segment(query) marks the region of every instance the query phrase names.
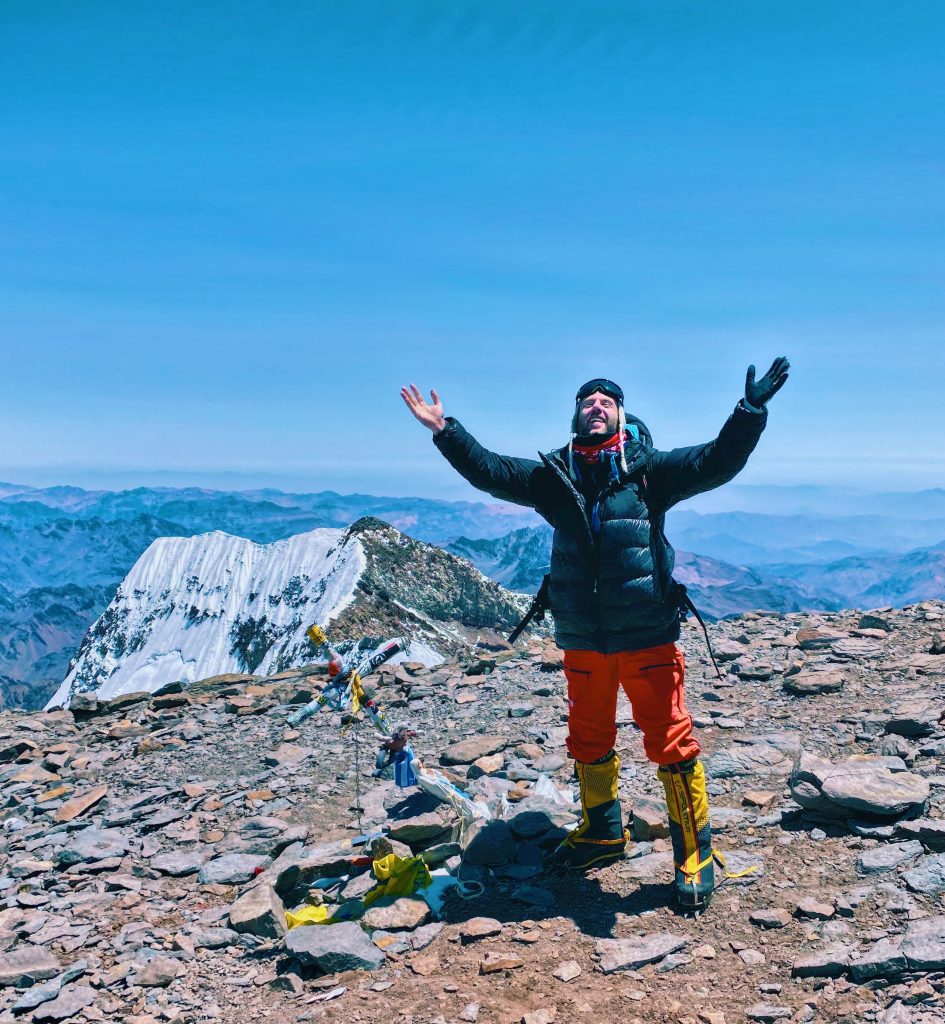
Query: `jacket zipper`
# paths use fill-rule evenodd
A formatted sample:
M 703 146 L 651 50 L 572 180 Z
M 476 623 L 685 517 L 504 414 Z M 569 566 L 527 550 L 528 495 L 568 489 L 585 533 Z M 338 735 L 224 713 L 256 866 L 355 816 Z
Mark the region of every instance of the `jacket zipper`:
M 574 486 L 564 469 L 556 463 L 552 457 L 539 453 L 542 461 L 552 469 L 577 505 L 582 520 L 586 528 L 586 535 L 584 539 L 589 549 L 593 549 L 594 542 L 586 505 L 583 498 Z
M 593 584 L 592 595 L 595 605 L 595 614 L 597 621 L 597 632 L 598 648 L 604 649 L 604 632 L 599 605 L 600 537 L 600 528 L 594 533 L 586 504 L 582 496 L 575 487 L 563 467 L 554 460 L 561 458 L 556 452 L 551 456 L 539 452 L 542 461 L 552 468 L 576 502 L 587 530 L 587 539 L 591 540 L 590 546 L 593 557 Z M 602 502 L 621 486 L 627 484 L 633 475 L 646 460 L 635 459 L 633 464 L 629 466 L 626 478 L 610 481 L 598 496 L 594 509 L 598 519 Z

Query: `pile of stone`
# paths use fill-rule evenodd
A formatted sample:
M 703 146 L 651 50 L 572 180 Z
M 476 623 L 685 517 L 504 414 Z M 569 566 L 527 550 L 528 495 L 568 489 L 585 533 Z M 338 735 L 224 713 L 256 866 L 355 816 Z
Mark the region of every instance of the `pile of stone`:
M 722 887 L 709 914 L 695 924 L 674 918 L 662 887 L 673 875 L 661 789 L 623 697 L 617 711 L 622 795 L 635 840 L 626 860 L 588 879 L 550 880 L 542 859 L 576 819 L 570 763 L 564 753 L 567 711 L 560 653 L 541 637 L 514 651 L 500 645 L 430 668 L 414 663 L 389 667 L 368 682 L 392 719 L 416 727 L 419 758 L 496 812 L 496 820 L 464 827 L 451 807 L 373 778 L 374 738 L 363 724 L 342 735 L 343 716 L 326 712 L 291 729 L 286 718 L 324 683 L 313 666 L 272 677 L 230 676 L 104 702 L 87 697 L 71 712 L 0 715 L 0 1021 L 239 1021 L 271 1011 L 292 1020 L 330 1001 L 344 1019 L 387 1020 L 391 985 L 399 999 L 414 999 L 415 1020 L 474 1019 L 515 983 L 526 1015 L 550 1014 L 554 991 L 559 1020 L 594 1012 L 608 1020 L 624 1014 L 627 1001 L 649 1000 L 667 1020 L 723 1012 L 714 1003 L 724 989 L 726 1020 L 797 1018 L 876 1019 L 905 1006 L 919 1020 L 942 1009 L 941 900 L 945 893 L 945 731 L 942 726 L 945 603 L 929 602 L 909 609 L 792 616 L 748 615 L 713 625 L 724 676 L 716 679 L 697 634 L 685 635 L 689 704 L 703 748 L 718 844 L 731 870 L 758 869 Z M 372 906 L 356 920 L 286 929 L 286 912 L 322 902 L 331 913 L 350 914 L 375 883 L 367 850 L 373 833 L 383 833 L 395 854 L 422 857 L 461 884 L 437 919 L 421 892 Z M 458 979 L 453 1010 L 438 1005 L 445 992 L 428 980 L 439 973 Z

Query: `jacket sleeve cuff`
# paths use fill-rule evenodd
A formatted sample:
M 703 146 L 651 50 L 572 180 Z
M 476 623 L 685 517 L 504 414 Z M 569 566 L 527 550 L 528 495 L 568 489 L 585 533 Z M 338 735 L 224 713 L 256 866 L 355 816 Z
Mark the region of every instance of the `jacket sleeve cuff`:
M 445 417 L 445 425 L 443 429 L 437 433 L 432 434 L 432 440 L 435 446 L 439 446 L 441 442 L 446 441 L 457 432 L 457 429 L 461 429 L 459 422 L 454 417 Z
M 750 404 L 744 397 L 739 403 L 744 409 L 754 414 L 762 414 L 767 411 L 765 406 L 757 407 Z

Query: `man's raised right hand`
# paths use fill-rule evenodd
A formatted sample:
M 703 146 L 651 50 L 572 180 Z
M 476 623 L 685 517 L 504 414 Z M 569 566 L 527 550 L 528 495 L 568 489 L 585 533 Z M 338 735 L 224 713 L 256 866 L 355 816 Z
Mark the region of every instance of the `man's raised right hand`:
M 445 420 L 443 416 L 443 406 L 435 389 L 431 389 L 432 404 L 425 401 L 420 391 L 413 383 L 407 387 L 402 388 L 400 393 L 405 403 L 418 421 L 436 434 L 443 430 L 445 426 Z

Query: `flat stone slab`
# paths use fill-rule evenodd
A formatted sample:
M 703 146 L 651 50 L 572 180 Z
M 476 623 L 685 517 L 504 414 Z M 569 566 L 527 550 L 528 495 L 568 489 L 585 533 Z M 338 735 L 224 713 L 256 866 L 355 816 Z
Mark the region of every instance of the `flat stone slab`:
M 371 970 L 380 967 L 386 958 L 384 952 L 377 948 L 356 922 L 343 922 L 328 926 L 303 926 L 290 929 L 285 938 L 286 950 L 304 965 L 318 967 L 327 973 L 335 973 L 350 970 Z
M 835 909 L 833 904 L 818 899 L 814 897 L 806 897 L 798 901 L 795 908 L 795 915 L 800 919 L 829 920 L 835 915 Z
M 437 812 L 431 811 L 413 817 L 391 822 L 388 835 L 393 839 L 411 846 L 415 844 L 433 841 L 441 838 L 452 829 Z
M 162 874 L 174 877 L 180 877 L 198 872 L 207 860 L 207 854 L 197 850 L 189 851 L 170 852 L 152 857 L 149 862 L 150 867 Z
M 507 739 L 499 736 L 480 735 L 468 738 L 452 745 L 440 755 L 440 763 L 444 765 L 460 765 L 471 764 L 479 758 L 500 752 L 508 745 Z
M 465 945 L 483 939 L 501 934 L 503 930 L 503 924 L 496 919 L 485 917 L 474 917 L 461 924 L 459 928 L 460 942 Z
M 155 956 L 147 961 L 136 965 L 133 981 L 135 985 L 152 988 L 167 987 L 180 974 L 181 964 L 175 959 L 163 956 Z
M 852 948 L 844 944 L 835 944 L 818 951 L 797 957 L 794 961 L 792 967 L 792 976 L 799 978 L 839 978 L 848 972 Z
M 248 882 L 271 863 L 269 857 L 243 854 L 226 854 L 203 865 L 198 874 L 198 881 L 202 884 L 238 885 Z
M 857 959 L 851 960 L 850 973 L 854 981 L 861 982 L 880 977 L 891 978 L 901 975 L 907 968 L 907 962 L 901 948 L 901 939 L 882 938 L 867 950 Z
M 902 822 L 896 826 L 896 837 L 902 839 L 916 839 L 925 847 L 935 852 L 945 852 L 945 820 L 926 818 Z
M 857 812 L 896 818 L 919 813 L 925 808 L 930 790 L 925 778 L 906 772 L 892 773 L 882 769 L 874 773 L 861 773 L 831 777 L 825 780 L 821 792 L 832 804 Z
M 883 654 L 885 647 L 884 639 L 867 636 L 858 636 L 844 639 L 833 644 L 831 648 L 833 654 L 842 658 L 854 661 L 878 657 Z
M 271 884 L 265 883 L 253 887 L 243 894 L 229 909 L 230 924 L 235 931 L 267 938 L 279 938 L 287 932 L 286 923 L 285 908 L 280 898 Z
M 808 651 L 828 649 L 835 643 L 846 638 L 848 634 L 824 627 L 809 627 L 798 630 L 796 634 L 797 645 L 801 650 Z
M 641 937 L 628 939 L 605 939 L 597 941 L 596 950 L 600 960 L 600 967 L 603 973 L 608 974 L 623 970 L 635 970 L 648 964 L 655 963 L 667 956 L 684 948 L 689 940 L 684 936 L 661 932 Z
M 163 829 L 168 825 L 188 817 L 188 812 L 181 808 L 162 808 L 154 813 L 141 819 L 138 826 L 141 832 L 146 833 Z
M 910 924 L 902 940 L 902 951 L 910 968 L 919 971 L 939 971 L 945 969 L 945 916 L 938 915 L 919 920 Z
M 915 867 L 903 873 L 903 878 L 911 891 L 927 895 L 936 895 L 945 893 L 945 853 L 939 853 L 924 857 Z M 922 846 L 917 841 L 916 846 Z
M 32 986 L 10 1007 L 15 1015 L 21 1014 L 42 1004 L 53 1000 L 67 983 L 81 976 L 87 968 L 87 963 L 83 960 L 78 960 L 71 965 L 62 973 L 46 982 Z
M 796 802 L 806 809 L 843 820 L 853 817 L 863 817 L 871 821 L 891 823 L 901 818 L 919 817 L 926 807 L 930 791 L 928 782 L 923 778 L 907 771 L 893 770 L 905 765 L 900 758 L 862 755 L 849 758 L 835 763 L 803 751 L 795 763 L 789 782 L 792 795 Z
M 542 836 L 555 827 L 555 823 L 547 812 L 536 810 L 524 810 L 507 819 L 509 827 L 516 838 L 520 840 L 537 838 Z
M 367 928 L 391 931 L 412 930 L 423 924 L 430 918 L 430 906 L 422 899 L 403 897 L 386 906 L 371 906 L 363 915 L 362 922 Z
M 26 987 L 53 978 L 62 971 L 62 966 L 53 954 L 41 946 L 23 945 L 4 953 L 0 953 L 0 987 L 7 986 Z
M 791 923 L 791 914 L 785 907 L 752 911 L 749 916 L 750 923 L 758 927 L 765 929 L 779 929 L 785 927 Z
M 581 968 L 578 962 L 574 960 L 564 961 L 553 973 L 553 976 L 559 980 L 566 983 L 572 981 L 582 973 Z
M 433 942 L 445 928 L 444 922 L 431 922 L 421 926 L 411 933 L 403 936 L 413 950 L 419 951 L 425 948 Z
M 851 961 L 850 972 L 854 981 L 861 982 L 876 978 L 896 979 L 907 971 L 937 971 L 945 969 L 945 915 L 937 915 L 912 922 L 903 936 L 883 939 L 876 943 L 858 959 Z
M 239 944 L 239 933 L 230 928 L 220 927 L 192 928 L 188 933 L 188 937 L 196 948 L 218 949 Z
M 936 731 L 943 708 L 943 703 L 921 698 L 917 698 L 900 704 L 886 723 L 886 732 L 910 738 L 915 738 L 927 736 Z
M 630 878 L 649 881 L 664 881 L 671 875 L 673 866 L 673 855 L 669 852 L 657 852 L 643 855 L 621 864 L 620 873 Z
M 8 763 L 14 761 L 24 753 L 29 752 L 35 752 L 39 750 L 38 744 L 31 740 L 25 739 L 20 739 L 10 744 L 3 746 L 4 741 L 0 741 L 0 763 Z
M 538 908 L 549 909 L 557 904 L 557 898 L 553 892 L 540 886 L 528 884 L 517 885 L 510 894 L 514 901 Z
M 791 770 L 791 762 L 784 753 L 772 744 L 764 741 L 758 741 L 753 743 L 739 744 L 719 750 L 703 759 L 707 775 L 712 778 L 730 778 L 761 775 L 788 775 Z
M 96 992 L 89 985 L 69 984 L 63 987 L 55 998 L 42 1004 L 32 1012 L 32 1020 L 41 1024 L 45 1022 L 56 1022 L 73 1018 L 96 1000 Z
M 918 840 L 908 840 L 903 842 L 884 844 L 863 852 L 857 857 L 856 866 L 859 874 L 866 875 L 881 873 L 888 871 L 922 856 L 924 852 L 922 845 Z
M 59 807 L 54 816 L 58 822 L 69 822 L 91 808 L 108 795 L 108 785 L 99 785 L 65 802 Z
M 843 672 L 836 670 L 827 670 L 823 671 L 803 671 L 785 678 L 783 682 L 784 690 L 796 696 L 809 696 L 837 692 L 842 690 L 845 681 Z
M 266 765 L 273 767 L 278 767 L 299 764 L 314 754 L 314 749 L 289 743 L 283 743 L 274 751 L 266 755 L 263 760 Z
M 745 1011 L 746 1018 L 759 1024 L 775 1024 L 775 1022 L 793 1017 L 794 1011 L 791 1007 L 765 1003 L 756 1003 Z
M 669 836 L 668 823 L 668 813 L 664 803 L 642 797 L 636 797 L 633 802 L 630 819 L 630 826 L 634 839 L 638 841 L 648 841 Z
M 476 759 L 467 769 L 467 778 L 474 780 L 484 775 L 490 775 L 502 769 L 505 763 L 505 758 L 503 753 L 498 753 Z
M 56 852 L 55 859 L 59 867 L 68 867 L 75 864 L 123 857 L 130 849 L 128 840 L 122 832 L 116 829 L 101 829 L 90 827 L 74 835 L 70 843 Z
M 110 712 L 131 706 L 142 702 L 149 701 L 152 695 L 150 691 L 135 691 L 122 694 L 117 694 L 107 701 L 101 702 L 100 707 Z

